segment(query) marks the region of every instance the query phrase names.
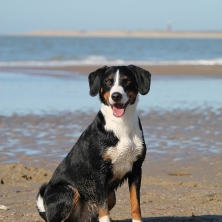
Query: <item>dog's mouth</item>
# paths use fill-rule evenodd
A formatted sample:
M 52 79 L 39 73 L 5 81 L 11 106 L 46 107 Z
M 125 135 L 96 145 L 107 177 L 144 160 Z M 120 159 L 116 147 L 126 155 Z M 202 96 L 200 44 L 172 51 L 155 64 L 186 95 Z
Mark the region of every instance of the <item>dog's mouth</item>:
M 117 103 L 115 103 L 115 104 L 111 106 L 113 111 L 113 115 L 116 117 L 122 117 L 124 114 L 126 109 L 130 102 L 130 100 L 128 100 L 125 104 Z

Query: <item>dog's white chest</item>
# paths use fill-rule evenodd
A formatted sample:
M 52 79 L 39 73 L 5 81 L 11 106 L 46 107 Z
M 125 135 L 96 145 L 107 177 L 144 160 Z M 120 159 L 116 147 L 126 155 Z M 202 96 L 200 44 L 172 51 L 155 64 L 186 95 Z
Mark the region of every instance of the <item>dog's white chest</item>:
M 142 133 L 138 126 L 136 127 L 130 132 L 119 132 L 117 136 L 119 140 L 118 144 L 114 147 L 109 147 L 106 153 L 106 155 L 110 157 L 112 164 L 113 168 L 112 169 L 114 176 L 114 178 L 118 178 L 121 179 L 126 173 L 131 171 L 133 166 L 133 163 L 137 160 L 138 156 L 142 153 L 143 147 Z

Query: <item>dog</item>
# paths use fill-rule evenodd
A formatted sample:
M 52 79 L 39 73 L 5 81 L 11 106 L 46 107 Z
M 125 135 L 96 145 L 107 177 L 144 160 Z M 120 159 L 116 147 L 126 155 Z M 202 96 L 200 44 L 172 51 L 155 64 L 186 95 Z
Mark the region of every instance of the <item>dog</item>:
M 109 67 L 105 66 L 89 74 L 88 78 L 91 96 L 96 96 L 98 93 L 101 103 L 101 108 L 94 120 L 86 129 L 82 134 L 72 149 L 55 170 L 53 175 L 48 184 L 43 184 L 40 189 L 36 199 L 37 208 L 41 217 L 48 222 L 69 222 L 73 221 L 82 222 L 93 221 L 106 222 L 110 222 L 109 212 L 114 206 L 116 202 L 115 190 L 122 185 L 125 180 L 128 180 L 130 194 L 132 222 L 141 222 L 142 220 L 140 205 L 140 193 L 142 166 L 146 153 L 146 147 L 142 127 L 138 116 L 136 110 L 139 94 L 144 95 L 150 91 L 151 75 L 148 71 L 133 65 L 128 66 L 113 66 Z

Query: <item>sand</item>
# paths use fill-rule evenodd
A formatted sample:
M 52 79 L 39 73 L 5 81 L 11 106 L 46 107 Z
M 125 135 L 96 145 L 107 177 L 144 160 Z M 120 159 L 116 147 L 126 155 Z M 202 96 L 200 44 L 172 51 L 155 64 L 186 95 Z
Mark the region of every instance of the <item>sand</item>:
M 222 195 L 221 172 L 222 167 L 221 158 L 216 157 L 212 158 L 204 157 L 206 158 L 199 158 L 184 162 L 177 163 L 170 161 L 164 161 L 164 159 L 159 159 L 151 161 L 146 160 L 143 166 L 143 176 L 141 190 L 141 205 L 144 221 L 218 221 L 222 221 L 221 211 L 222 207 Z M 47 164 L 36 167 L 27 166 L 22 164 L 9 164 L 0 166 L 1 174 L 1 191 L 0 202 L 10 208 L 9 210 L 0 212 L 0 221 L 42 221 L 38 215 L 35 206 L 35 198 L 39 185 L 48 180 L 52 174 L 52 170 L 47 170 Z M 111 212 L 111 217 L 116 221 L 130 221 L 130 207 L 128 189 L 126 184 L 117 191 L 117 203 L 115 207 Z
M 222 221 L 222 138 L 222 112 L 221 108 L 216 113 L 206 106 L 203 110 L 197 110 L 185 111 L 177 110 L 173 112 L 159 112 L 152 110 L 147 114 L 139 111 L 144 130 L 148 151 L 146 159 L 143 165 L 143 174 L 141 190 L 141 205 L 144 221 L 195 221 L 199 222 L 210 221 Z M 0 140 L 8 145 L 4 147 L 0 157 L 0 205 L 8 206 L 9 210 L 0 210 L 0 222 L 21 221 L 42 221 L 37 212 L 35 205 L 35 197 L 41 184 L 48 181 L 57 165 L 73 145 L 79 135 L 92 120 L 96 113 L 62 113 L 40 116 L 32 114 L 23 116 L 14 115 L 10 116 L 0 116 Z M 220 78 L 222 73 L 221 66 L 209 66 L 163 67 L 147 67 L 154 75 L 161 74 L 166 75 L 170 73 L 175 75 L 186 74 L 202 75 L 208 78 L 213 77 Z M 126 183 L 117 191 L 117 204 L 111 212 L 111 216 L 114 221 L 131 222 L 129 196 Z M 35 150 L 41 150 L 36 154 L 28 155 L 17 153 L 10 157 L 7 153 L 11 154 L 15 148 L 12 141 L 19 141 L 19 145 Z M 78 71 L 86 75 L 97 67 L 65 67 L 63 70 Z M 78 128 L 73 128 L 71 133 L 68 126 L 70 122 L 77 124 Z M 46 132 L 40 139 L 35 135 L 42 132 Z M 49 143 L 39 144 L 39 140 Z M 53 141 L 55 146 L 49 142 Z M 72 136 L 76 132 L 76 136 Z
M 222 37 L 222 32 L 218 32 L 196 31 L 166 31 L 154 30 L 150 31 L 146 30 L 134 30 L 130 31 L 120 30 L 91 30 L 87 31 L 73 30 L 36 30 L 38 31 L 27 32 L 29 33 L 16 34 L 14 35 L 31 36 L 53 36 L 74 37 L 108 37 L 108 38 L 112 37 L 116 37 L 121 38 L 121 37 L 128 38 L 197 38 L 199 39 L 204 38 L 208 38 L 221 39 Z
M 222 65 L 159 65 L 138 65 L 151 72 L 152 75 L 187 75 L 192 76 L 197 75 L 207 77 L 222 77 Z M 84 66 L 78 65 L 80 66 L 75 66 L 53 67 L 4 67 L 0 67 L 0 71 L 11 71 L 15 72 L 22 71 L 29 71 L 31 74 L 33 69 L 38 70 L 55 70 L 66 71 L 68 72 L 66 76 L 70 75 L 71 76 L 73 75 L 72 72 L 78 73 L 82 75 L 87 75 L 93 71 L 103 66 L 93 65 Z M 54 76 L 59 77 L 64 77 L 64 72 L 62 75 L 57 74 Z M 42 74 L 43 75 L 47 75 L 47 73 L 41 72 L 42 73 L 37 73 L 38 75 Z M 51 76 L 52 74 L 53 73 L 48 74 Z

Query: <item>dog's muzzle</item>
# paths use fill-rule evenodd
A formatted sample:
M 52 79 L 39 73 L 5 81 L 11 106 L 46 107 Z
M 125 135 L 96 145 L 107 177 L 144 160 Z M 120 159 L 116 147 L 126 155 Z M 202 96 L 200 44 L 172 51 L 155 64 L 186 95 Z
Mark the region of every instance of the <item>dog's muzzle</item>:
M 128 99 L 128 100 L 125 104 L 120 102 L 122 98 L 122 94 L 118 92 L 114 92 L 111 96 L 112 99 L 115 103 L 112 105 L 111 106 L 113 111 L 113 115 L 117 117 L 122 117 L 124 115 L 126 107 L 130 104 L 130 99 Z

